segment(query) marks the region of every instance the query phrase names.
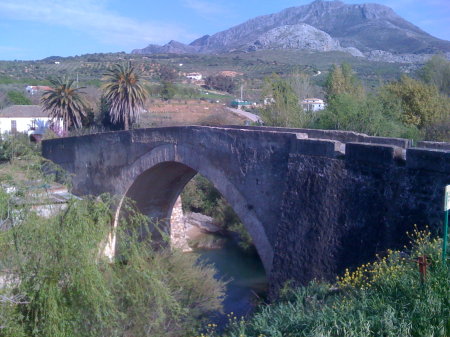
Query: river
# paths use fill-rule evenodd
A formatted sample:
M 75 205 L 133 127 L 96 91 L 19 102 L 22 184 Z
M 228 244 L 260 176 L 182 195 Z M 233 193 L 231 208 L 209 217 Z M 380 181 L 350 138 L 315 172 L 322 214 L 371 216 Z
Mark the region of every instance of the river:
M 217 271 L 216 278 L 230 281 L 226 287 L 226 296 L 223 302 L 224 314 L 217 314 L 211 317 L 210 323 L 217 324 L 220 331 L 227 324 L 228 320 L 227 314 L 233 313 L 233 316 L 240 317 L 249 314 L 253 309 L 256 303 L 264 299 L 267 292 L 267 280 L 264 268 L 258 256 L 254 253 L 246 253 L 240 248 L 234 240 L 228 239 L 223 249 L 207 250 L 198 249 L 194 252 L 199 254 L 199 259 L 214 264 Z

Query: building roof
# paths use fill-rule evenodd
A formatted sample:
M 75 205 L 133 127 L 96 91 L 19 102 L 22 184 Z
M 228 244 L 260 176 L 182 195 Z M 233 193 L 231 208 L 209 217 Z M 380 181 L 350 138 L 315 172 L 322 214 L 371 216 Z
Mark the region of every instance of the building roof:
M 302 104 L 324 104 L 324 101 L 322 99 L 316 98 L 307 98 L 302 101 Z
M 48 112 L 42 111 L 42 107 L 39 105 L 13 105 L 1 110 L 0 111 L 0 118 L 28 118 L 33 118 L 48 117 Z

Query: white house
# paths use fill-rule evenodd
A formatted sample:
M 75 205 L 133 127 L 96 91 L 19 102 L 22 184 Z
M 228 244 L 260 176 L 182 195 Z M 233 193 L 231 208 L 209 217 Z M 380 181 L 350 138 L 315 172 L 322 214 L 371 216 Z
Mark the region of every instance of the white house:
M 30 94 L 33 95 L 38 92 L 41 91 L 53 90 L 52 89 L 52 88 L 48 86 L 30 86 L 30 85 L 26 87 L 26 91 Z
M 323 100 L 318 98 L 307 98 L 302 101 L 302 103 L 303 109 L 306 111 L 317 111 L 325 109 L 325 104 Z
M 52 124 L 52 120 L 48 117 L 48 113 L 43 111 L 41 106 L 37 105 L 12 105 L 0 111 L 0 134 L 5 133 L 12 133 L 21 132 L 29 134 L 27 135 L 36 134 L 43 135 L 48 127 Z M 62 130 L 62 121 L 58 121 L 59 126 Z
M 185 76 L 189 79 L 199 81 L 202 79 L 202 74 L 198 73 L 189 73 Z

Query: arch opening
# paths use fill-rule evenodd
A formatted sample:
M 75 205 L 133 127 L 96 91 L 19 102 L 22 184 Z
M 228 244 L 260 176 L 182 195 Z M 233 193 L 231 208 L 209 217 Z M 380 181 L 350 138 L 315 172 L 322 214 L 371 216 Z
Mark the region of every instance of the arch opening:
M 240 219 L 251 237 L 257 252 L 264 266 L 266 275 L 270 275 L 273 257 L 273 249 L 267 237 L 262 223 L 258 218 L 254 210 L 249 210 L 245 198 L 237 187 L 232 184 L 225 172 L 207 157 L 199 155 L 192 149 L 180 146 L 164 145 L 146 154 L 133 164 L 124 177 L 129 183 L 125 197 L 134 200 L 139 211 L 153 220 L 159 222 L 159 228 L 163 228 L 166 233 L 170 235 L 170 219 L 173 207 L 179 195 L 187 183 L 198 173 L 208 179 L 231 206 Z M 159 234 L 152 229 L 150 224 L 149 229 L 157 240 Z

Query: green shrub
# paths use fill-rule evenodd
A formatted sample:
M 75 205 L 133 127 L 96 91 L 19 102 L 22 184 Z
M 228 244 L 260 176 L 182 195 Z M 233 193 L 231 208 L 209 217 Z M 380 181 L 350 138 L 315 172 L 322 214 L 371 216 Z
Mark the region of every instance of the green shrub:
M 71 337 L 77 336 L 184 336 L 195 329 L 207 313 L 221 309 L 222 284 L 213 278 L 214 270 L 210 267 L 196 263 L 194 256 L 163 249 L 154 250 L 150 234 L 143 238 L 142 228 L 148 228 L 147 218 L 132 211 L 128 211 L 129 217 L 120 221 L 118 232 L 118 249 L 121 258 L 111 262 L 103 254 L 101 249 L 111 229 L 112 212 L 110 199 L 103 196 L 102 200 L 72 200 L 63 212 L 49 219 L 42 218 L 25 209 L 21 210 L 27 215 L 11 229 L 0 233 L 0 274 L 11 281 L 7 286 L 0 289 L 1 298 L 11 299 L 0 304 L 0 336 L 10 337 L 25 336 Z
M 32 104 L 31 100 L 22 93 L 23 92 L 16 91 L 12 90 L 14 91 L 8 91 L 7 94 L 7 99 L 11 104 L 16 105 L 30 105 Z
M 37 154 L 37 147 L 33 144 L 31 144 L 29 140 L 27 135 L 22 133 L 16 134 L 4 134 L 0 140 L 0 162 L 5 161 L 10 161 L 16 158 L 24 157 L 28 158 L 29 157 Z
M 222 336 L 231 337 L 248 337 L 252 336 L 279 337 L 289 336 L 316 337 L 376 337 L 380 336 L 425 337 L 445 337 L 450 335 L 450 312 L 449 267 L 442 265 L 440 258 L 441 240 L 432 238 L 429 232 L 416 230 L 412 235 L 412 249 L 405 251 L 388 251 L 386 256 L 373 263 L 366 264 L 352 272 L 348 271 L 333 285 L 322 283 L 313 283 L 306 287 L 285 290 L 280 301 L 271 305 L 265 305 L 252 317 L 248 319 L 231 318 L 229 331 Z M 426 279 L 422 283 L 417 264 L 417 257 L 427 255 L 429 265 Z M 217 335 L 214 331 L 210 331 L 209 336 Z

